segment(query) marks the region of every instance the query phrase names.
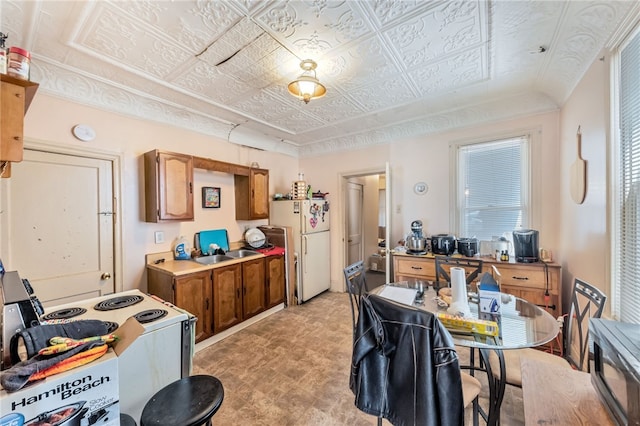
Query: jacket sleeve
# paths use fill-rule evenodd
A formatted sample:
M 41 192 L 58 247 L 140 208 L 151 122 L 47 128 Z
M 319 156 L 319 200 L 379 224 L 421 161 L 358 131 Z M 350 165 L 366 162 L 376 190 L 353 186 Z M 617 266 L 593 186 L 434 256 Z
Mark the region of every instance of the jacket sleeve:
M 436 377 L 439 407 L 439 413 L 447 413 L 440 424 L 444 425 L 464 425 L 464 406 L 462 390 L 462 384 L 458 356 L 449 333 L 438 319 L 434 317 L 433 333 L 434 366 L 436 370 Z

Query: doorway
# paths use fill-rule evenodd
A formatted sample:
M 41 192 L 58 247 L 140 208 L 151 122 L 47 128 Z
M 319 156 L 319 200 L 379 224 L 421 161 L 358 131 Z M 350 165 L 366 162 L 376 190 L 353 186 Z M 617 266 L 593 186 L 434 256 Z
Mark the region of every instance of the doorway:
M 45 307 L 108 294 L 122 289 L 119 260 L 120 222 L 115 200 L 119 199 L 118 181 L 119 156 L 89 153 L 74 149 L 25 143 L 24 160 L 12 166 L 12 178 L 3 179 L 1 183 L 0 254 L 8 267 L 19 272 L 23 278 L 29 279 L 35 293 Z
M 386 208 L 386 177 L 385 172 L 370 172 L 356 175 L 343 176 L 344 199 L 343 204 L 344 208 L 345 244 L 344 248 L 345 258 L 343 268 L 360 260 L 364 261 L 367 278 L 367 286 L 371 287 L 386 282 L 385 234 L 387 217 Z

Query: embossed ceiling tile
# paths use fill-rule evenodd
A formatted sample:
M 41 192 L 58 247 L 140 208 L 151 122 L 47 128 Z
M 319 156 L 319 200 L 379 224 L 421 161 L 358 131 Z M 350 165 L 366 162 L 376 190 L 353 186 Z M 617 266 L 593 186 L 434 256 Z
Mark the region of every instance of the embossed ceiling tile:
M 294 111 L 291 116 L 275 118 L 271 120 L 272 123 L 281 128 L 285 128 L 294 133 L 304 132 L 310 128 L 321 127 L 324 123 L 321 122 L 312 118 L 300 111 Z
M 370 11 L 370 14 L 375 17 L 380 24 L 386 24 L 397 19 L 403 18 L 417 10 L 428 7 L 432 7 L 438 3 L 436 2 L 427 2 L 423 0 L 375 0 L 369 1 L 361 2 L 362 7 Z
M 456 55 L 436 64 L 413 70 L 408 73 L 418 89 L 424 94 L 428 94 L 442 92 L 458 87 L 462 87 L 484 81 L 488 75 L 488 70 L 485 69 L 487 61 L 485 55 L 484 48 L 476 48 Z
M 399 25 L 384 32 L 389 41 L 395 46 L 402 61 L 406 68 L 410 70 L 415 67 L 438 58 L 461 50 L 485 41 L 486 39 L 482 32 L 486 16 L 480 12 L 485 10 L 479 7 L 476 1 L 470 2 L 443 3 L 439 8 L 432 10 L 427 14 L 403 22 Z
M 255 19 L 262 24 L 262 26 L 272 33 L 277 34 L 281 40 L 288 38 L 298 29 L 309 24 L 304 16 L 299 16 L 297 10 L 292 6 L 290 2 L 273 2 L 265 9 L 256 15 Z
M 305 105 L 305 109 L 315 115 L 323 118 L 321 119 L 328 123 L 333 123 L 339 121 L 347 120 L 351 118 L 360 116 L 365 111 L 358 103 L 352 102 L 349 98 L 341 96 L 336 96 L 332 98 L 324 99 L 322 103 L 318 103 L 314 100 L 307 105 Z
M 238 51 L 238 47 L 236 45 L 232 45 L 222 40 L 219 40 L 214 43 L 208 47 L 198 55 L 198 59 L 203 61 L 212 66 L 215 66 L 227 59 L 231 57 L 234 53 Z
M 176 66 L 189 59 L 189 54 L 176 45 L 165 35 L 158 34 L 143 26 L 141 22 L 127 16 L 121 15 L 115 11 L 106 7 L 107 4 L 98 3 L 95 9 L 96 16 L 85 25 L 75 42 L 78 46 L 91 51 L 96 55 L 109 58 L 122 65 L 123 69 L 143 71 L 158 77 L 164 77 Z
M 380 109 L 384 109 L 388 108 L 392 105 L 403 104 L 411 101 L 415 99 L 415 95 L 404 79 L 399 77 L 378 81 L 375 85 L 367 86 L 353 90 L 348 93 L 348 97 L 357 101 L 368 112 Z
M 159 32 L 169 34 L 183 34 L 183 30 L 188 30 L 195 40 L 213 40 L 223 33 L 238 20 L 241 16 L 224 1 L 181 1 L 173 2 L 150 0 L 143 1 L 116 1 L 112 4 L 132 16 L 138 17 Z M 188 43 L 188 37 L 179 41 L 189 44 L 193 50 L 200 43 Z
M 1 31 L 9 36 L 6 41 L 6 46 L 25 46 L 23 40 L 23 29 L 26 28 L 26 17 L 30 16 L 35 5 L 35 2 L 13 1 L 3 1 L 0 5 L 1 10 L 0 15 Z

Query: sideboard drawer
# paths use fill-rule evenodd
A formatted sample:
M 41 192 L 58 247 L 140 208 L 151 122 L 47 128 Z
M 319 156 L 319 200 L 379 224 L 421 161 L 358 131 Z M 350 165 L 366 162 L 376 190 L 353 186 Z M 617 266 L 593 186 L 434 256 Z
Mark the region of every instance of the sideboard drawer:
M 413 276 L 426 279 L 433 280 L 435 279 L 435 265 L 432 260 L 424 259 L 415 259 L 404 257 L 400 258 L 396 257 L 396 267 L 395 274 L 402 276 Z

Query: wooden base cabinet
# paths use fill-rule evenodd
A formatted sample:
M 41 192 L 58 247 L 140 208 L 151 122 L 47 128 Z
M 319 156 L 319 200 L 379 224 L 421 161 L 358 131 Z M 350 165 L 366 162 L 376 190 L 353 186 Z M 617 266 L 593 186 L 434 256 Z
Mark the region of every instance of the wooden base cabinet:
M 561 288 L 561 268 L 559 264 L 538 262 L 534 263 L 517 263 L 496 261 L 492 258 L 483 258 L 483 272 L 492 273 L 494 265 L 500 273 L 502 291 L 532 302 L 545 309 L 556 318 L 562 315 Z M 412 281 L 416 280 L 435 281 L 435 257 L 393 254 L 394 281 Z
M 285 290 L 285 266 L 284 255 L 280 255 L 278 256 L 269 256 L 265 258 L 266 270 L 266 298 L 267 296 L 266 309 L 270 308 L 284 302 L 286 297 Z
M 264 258 L 242 262 L 243 286 L 242 297 L 243 315 L 242 320 L 245 320 L 266 310 L 266 293 L 265 270 L 265 263 Z
M 211 271 L 204 271 L 177 277 L 148 268 L 148 289 L 149 293 L 153 294 L 183 309 L 197 317 L 195 337 L 195 341 L 201 341 L 212 335 L 211 304 L 212 280 L 211 275 Z
M 232 265 L 213 269 L 213 328 L 214 334 L 231 327 L 241 322 L 243 317 L 242 302 L 242 268 L 241 264 Z

